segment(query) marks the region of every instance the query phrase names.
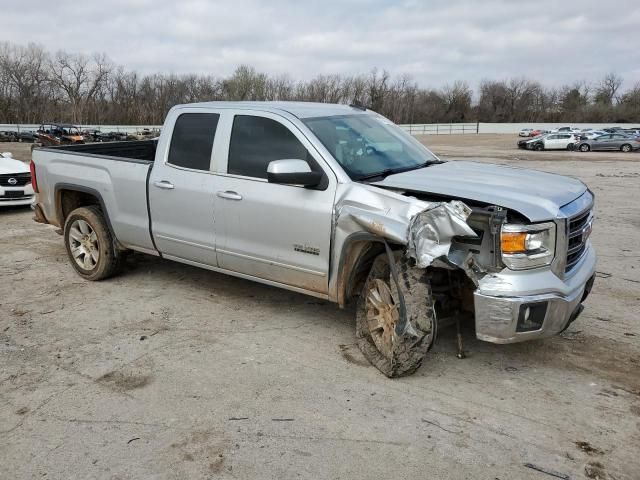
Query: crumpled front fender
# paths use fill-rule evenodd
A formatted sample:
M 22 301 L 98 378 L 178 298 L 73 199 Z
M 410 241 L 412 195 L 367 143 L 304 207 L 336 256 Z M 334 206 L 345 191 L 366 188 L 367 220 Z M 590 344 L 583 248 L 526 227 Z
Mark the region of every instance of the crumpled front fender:
M 364 232 L 371 238 L 407 246 L 406 251 L 409 256 L 415 259 L 419 267 L 426 268 L 437 259 L 446 259 L 450 264 L 459 265 L 460 259 L 455 256 L 448 258 L 453 237 L 458 236 L 477 237 L 466 221 L 472 210 L 461 201 L 439 202 L 427 202 L 364 184 L 351 183 L 339 185 L 334 213 L 333 232 L 334 239 L 330 280 L 330 298 L 342 305 L 345 303 L 344 293 L 349 276 L 348 270 L 354 266 L 356 253 L 348 251 L 354 239 L 362 242 Z

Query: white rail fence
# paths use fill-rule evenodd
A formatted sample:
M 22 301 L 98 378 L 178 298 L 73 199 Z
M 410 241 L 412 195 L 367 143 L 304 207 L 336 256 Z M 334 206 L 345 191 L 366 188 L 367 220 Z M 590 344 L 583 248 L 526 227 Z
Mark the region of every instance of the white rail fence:
M 426 124 L 404 124 L 399 126 L 413 135 L 431 135 L 454 134 L 516 134 L 524 128 L 528 128 L 545 130 L 549 130 L 566 126 L 583 129 L 584 128 L 594 128 L 596 129 L 614 127 L 629 128 L 636 128 L 640 127 L 640 122 L 635 124 L 591 123 L 495 123 L 478 122 L 474 123 Z
M 476 122 L 474 123 L 444 123 L 422 124 L 401 124 L 401 128 L 413 135 L 444 135 L 467 134 L 517 134 L 521 129 L 526 128 L 549 130 L 565 126 L 580 128 L 605 128 L 617 126 L 623 128 L 640 128 L 640 122 L 633 124 L 564 123 L 496 123 Z M 133 133 L 138 132 L 144 129 L 161 130 L 162 125 L 76 125 L 82 130 L 99 130 L 104 133 L 114 132 Z M 34 132 L 41 126 L 38 124 L 0 124 L 0 131 Z

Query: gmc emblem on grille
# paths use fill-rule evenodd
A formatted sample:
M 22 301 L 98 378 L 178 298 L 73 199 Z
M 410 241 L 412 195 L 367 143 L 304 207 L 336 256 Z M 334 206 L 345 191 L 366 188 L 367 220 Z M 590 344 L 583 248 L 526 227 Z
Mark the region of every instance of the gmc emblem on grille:
M 8 179 L 8 183 L 11 185 L 16 185 L 18 182 L 19 181 L 15 178 L 12 177 Z

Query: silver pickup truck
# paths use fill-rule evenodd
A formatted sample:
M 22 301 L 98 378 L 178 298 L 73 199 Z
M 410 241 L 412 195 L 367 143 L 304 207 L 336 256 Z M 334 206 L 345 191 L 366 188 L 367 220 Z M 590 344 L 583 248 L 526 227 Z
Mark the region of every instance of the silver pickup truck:
M 594 195 L 579 180 L 530 170 L 464 161 L 443 162 L 410 135 L 377 113 L 356 106 L 284 102 L 212 102 L 172 107 L 158 140 L 74 145 L 34 149 L 31 168 L 36 191 L 35 220 L 61 227 L 71 266 L 87 280 L 101 280 L 115 273 L 126 251 L 137 251 L 327 299 L 342 306 L 356 304 L 356 338 L 365 356 L 388 377 L 409 374 L 419 367 L 442 326 L 457 324 L 466 317 L 474 319 L 477 339 L 495 343 L 513 343 L 561 333 L 578 315 L 594 281 L 596 258 L 590 239 Z

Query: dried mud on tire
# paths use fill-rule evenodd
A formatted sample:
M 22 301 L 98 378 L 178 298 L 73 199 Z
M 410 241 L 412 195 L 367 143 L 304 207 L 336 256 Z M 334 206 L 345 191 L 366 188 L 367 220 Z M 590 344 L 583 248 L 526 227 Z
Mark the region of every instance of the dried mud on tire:
M 390 378 L 408 375 L 416 371 L 421 365 L 434 340 L 435 328 L 435 319 L 429 279 L 427 270 L 415 268 L 410 265 L 410 259 L 400 255 L 396 255 L 396 264 L 398 269 L 400 286 L 404 297 L 408 320 L 418 334 L 417 338 L 407 333 L 400 337 L 393 336 L 393 348 L 390 356 L 384 355 L 376 345 L 369 328 L 367 316 L 367 293 L 370 289 L 371 283 L 378 279 L 385 281 L 389 284 L 394 303 L 398 305 L 398 293 L 395 284 L 390 278 L 390 269 L 387 254 L 381 254 L 375 260 L 358 301 L 356 317 L 356 334 L 358 346 L 368 361 L 385 375 Z

